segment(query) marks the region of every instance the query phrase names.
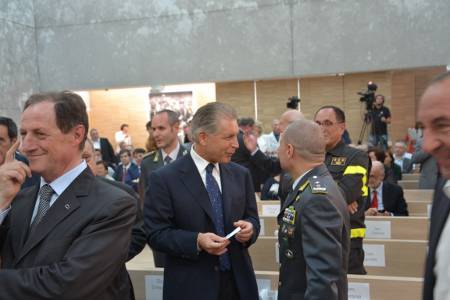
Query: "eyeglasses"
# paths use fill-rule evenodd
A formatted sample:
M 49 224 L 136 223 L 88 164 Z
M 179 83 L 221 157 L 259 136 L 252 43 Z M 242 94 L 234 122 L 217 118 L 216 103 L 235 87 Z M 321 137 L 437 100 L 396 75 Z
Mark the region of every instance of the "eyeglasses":
M 328 120 L 326 120 L 322 122 L 318 121 L 315 121 L 317 125 L 318 124 L 320 126 L 326 127 L 330 127 L 336 124 L 339 124 L 343 122 L 338 122 L 334 123 Z

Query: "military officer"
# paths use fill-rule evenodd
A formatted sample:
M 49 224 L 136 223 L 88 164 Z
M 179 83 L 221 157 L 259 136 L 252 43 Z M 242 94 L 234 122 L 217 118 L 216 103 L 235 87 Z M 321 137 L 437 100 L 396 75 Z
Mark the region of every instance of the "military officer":
M 178 138 L 179 122 L 178 115 L 176 112 L 169 110 L 162 110 L 155 114 L 151 122 L 151 128 L 153 132 L 153 136 L 158 150 L 151 152 L 145 156 L 141 164 L 141 173 L 139 181 L 141 199 L 145 200 L 145 196 L 148 185 L 150 174 L 154 171 L 170 163 L 180 157 L 188 153 L 188 151 L 179 142 Z M 156 267 L 164 267 L 164 254 L 156 251 L 153 251 L 154 262 Z
M 278 219 L 280 227 L 279 231 L 280 277 L 278 295 L 278 300 L 291 299 L 347 299 L 347 272 L 349 245 L 349 216 L 346 203 L 337 185 L 323 163 L 325 155 L 325 141 L 319 126 L 313 122 L 304 119 L 291 123 L 281 136 L 278 154 L 282 168 L 287 171 L 294 178 L 293 189 L 289 194 L 281 209 Z
M 368 195 L 368 188 L 369 160 L 368 155 L 364 152 L 355 148 L 345 145 L 342 140 L 342 135 L 345 129 L 345 114 L 341 109 L 335 106 L 324 106 L 316 112 L 314 119 L 317 124 L 321 126 L 326 142 L 326 152 L 325 163 L 329 171 L 341 190 L 348 205 L 348 209 L 350 213 L 351 233 L 351 242 L 348 272 L 352 274 L 367 274 L 363 264 L 364 260 L 364 252 L 362 246 L 365 233 L 365 228 L 364 221 L 365 217 L 364 210 Z

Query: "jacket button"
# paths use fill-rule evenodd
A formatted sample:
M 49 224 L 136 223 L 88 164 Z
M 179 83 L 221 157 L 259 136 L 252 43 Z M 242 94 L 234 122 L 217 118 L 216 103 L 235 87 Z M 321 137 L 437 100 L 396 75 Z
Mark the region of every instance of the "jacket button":
M 278 283 L 279 288 L 282 284 L 282 282 L 280 280 Z
M 214 266 L 214 271 L 218 272 L 219 271 L 219 267 L 218 266 Z

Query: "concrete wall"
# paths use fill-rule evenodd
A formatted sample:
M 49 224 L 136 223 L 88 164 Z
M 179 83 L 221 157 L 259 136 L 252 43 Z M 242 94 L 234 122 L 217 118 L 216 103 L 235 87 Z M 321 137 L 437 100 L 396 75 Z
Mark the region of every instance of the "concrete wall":
M 35 11 L 41 90 L 63 89 L 86 89 L 122 87 L 213 81 L 227 81 L 298 77 L 308 75 L 397 69 L 425 66 L 446 65 L 450 63 L 450 41 L 447 37 L 450 30 L 450 0 L 387 0 L 381 1 L 363 0 L 359 1 L 349 0 L 226 0 L 101 0 L 97 1 L 85 0 L 41 0 L 35 2 Z
M 38 73 L 36 59 L 37 55 L 36 50 L 33 9 L 33 0 L 0 0 L 0 115 L 12 117 L 17 123 L 23 102 L 32 93 L 38 90 L 39 86 Z

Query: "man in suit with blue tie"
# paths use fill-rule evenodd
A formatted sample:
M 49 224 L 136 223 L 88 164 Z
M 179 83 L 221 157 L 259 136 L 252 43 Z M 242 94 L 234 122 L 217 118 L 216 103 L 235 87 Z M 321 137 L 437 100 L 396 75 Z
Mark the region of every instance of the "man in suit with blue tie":
M 190 153 L 167 166 L 151 173 L 145 201 L 144 218 L 149 237 L 148 241 L 151 247 L 166 254 L 163 294 L 163 299 L 248 300 L 259 299 L 254 271 L 247 248 L 256 241 L 260 228 L 252 180 L 248 170 L 229 161 L 238 146 L 237 135 L 239 131 L 236 119 L 236 114 L 233 108 L 222 103 L 214 102 L 201 107 L 194 116 L 192 122 L 191 133 L 194 143 Z M 229 240 L 223 237 L 238 227 L 242 230 Z
M 131 153 L 128 149 L 120 150 L 119 157 L 120 155 L 121 164 L 118 165 L 114 174 L 114 179 L 130 186 L 137 192 L 138 190 L 138 179 L 140 175 L 139 167 L 131 161 Z
M 450 71 L 439 76 L 433 80 L 423 94 L 418 111 L 418 118 L 423 127 L 423 150 L 433 156 L 437 161 L 441 175 L 436 184 L 430 220 L 429 244 L 427 261 L 425 270 L 423 300 L 445 300 L 450 299 L 450 210 Z

